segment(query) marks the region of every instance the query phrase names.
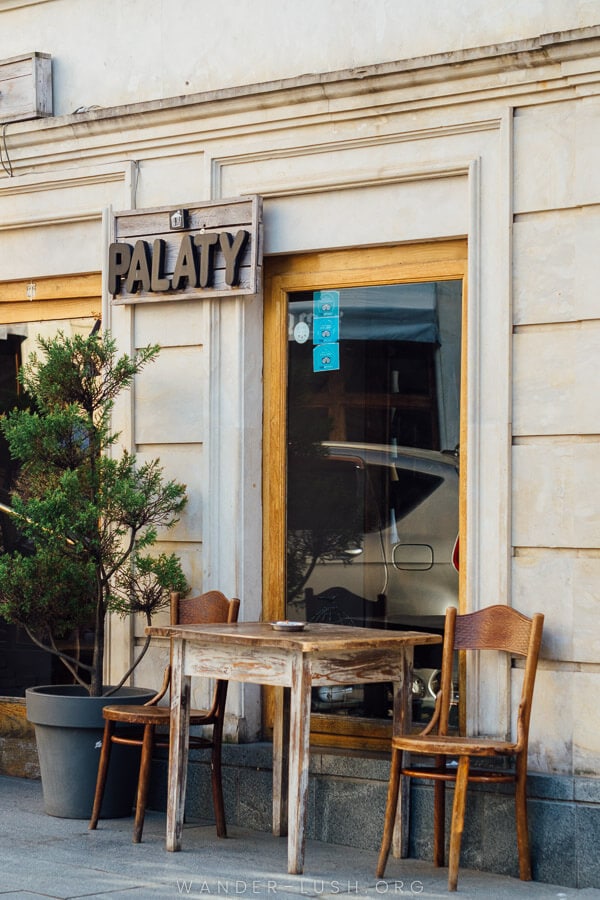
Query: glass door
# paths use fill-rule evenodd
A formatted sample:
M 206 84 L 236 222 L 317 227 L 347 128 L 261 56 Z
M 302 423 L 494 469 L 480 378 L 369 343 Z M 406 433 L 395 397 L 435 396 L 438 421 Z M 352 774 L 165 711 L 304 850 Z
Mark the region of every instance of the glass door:
M 459 525 L 463 276 L 349 285 L 346 272 L 337 283 L 314 278 L 309 287 L 285 291 L 285 341 L 282 357 L 286 375 L 282 406 L 285 418 L 283 522 L 285 565 L 282 615 L 289 620 L 441 632 L 446 608 L 459 602 L 458 552 Z M 365 733 L 372 725 L 389 723 L 391 695 L 389 685 L 357 685 L 313 689 L 313 729 L 328 734 Z M 413 719 L 426 722 L 433 709 L 440 648 L 416 648 L 413 687 Z

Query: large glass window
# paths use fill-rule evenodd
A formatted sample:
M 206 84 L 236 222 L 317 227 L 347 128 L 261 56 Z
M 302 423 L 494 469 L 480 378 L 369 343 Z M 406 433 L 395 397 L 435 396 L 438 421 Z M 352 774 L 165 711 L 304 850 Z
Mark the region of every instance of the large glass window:
M 462 281 L 458 279 L 290 292 L 288 296 L 287 377 L 286 618 L 389 628 L 406 628 L 441 632 L 446 606 L 458 604 L 458 578 L 455 549 L 459 530 L 459 467 Z M 318 714 L 386 719 L 389 715 L 389 692 L 385 686 L 316 689 L 313 693 L 313 711 Z M 413 716 L 426 719 L 433 705 L 439 648 L 416 648 Z

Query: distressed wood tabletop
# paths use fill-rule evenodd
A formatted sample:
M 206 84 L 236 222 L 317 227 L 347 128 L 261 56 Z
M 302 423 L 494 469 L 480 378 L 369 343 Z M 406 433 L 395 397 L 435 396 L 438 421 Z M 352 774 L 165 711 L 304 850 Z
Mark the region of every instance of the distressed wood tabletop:
M 352 650 L 370 648 L 376 649 L 397 646 L 399 642 L 410 645 L 436 644 L 442 642 L 439 635 L 423 632 L 381 629 L 325 623 L 307 623 L 303 631 L 276 631 L 270 622 L 239 622 L 230 624 L 211 624 L 166 626 L 148 626 L 145 633 L 156 636 L 173 637 L 194 641 L 205 635 L 209 636 L 212 643 L 236 643 L 248 646 L 256 645 L 300 650 L 304 653 L 327 650 Z

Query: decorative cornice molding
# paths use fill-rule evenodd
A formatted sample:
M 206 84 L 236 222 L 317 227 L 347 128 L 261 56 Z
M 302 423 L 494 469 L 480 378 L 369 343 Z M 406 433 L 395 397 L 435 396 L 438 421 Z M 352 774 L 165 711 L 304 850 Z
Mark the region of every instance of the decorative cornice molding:
M 333 72 L 315 74 L 85 112 L 35 121 L 10 123 L 6 135 L 15 175 L 24 169 L 55 169 L 56 165 L 121 158 L 144 158 L 176 152 L 189 152 L 193 146 L 204 149 L 210 141 L 230 140 L 250 134 L 323 126 L 385 116 L 391 120 L 392 116 L 451 106 L 475 109 L 474 104 L 489 103 L 511 106 L 568 99 L 584 94 L 600 93 L 600 25 L 524 40 Z M 398 136 L 379 135 L 379 141 L 400 140 Z M 404 140 L 415 140 L 415 136 L 409 132 Z M 0 171 L 0 185 L 6 180 Z
M 143 116 L 149 126 L 167 123 L 174 116 L 180 121 L 191 118 L 221 115 L 225 105 L 229 114 L 258 109 L 264 110 L 290 103 L 317 101 L 331 101 L 351 96 L 370 95 L 386 91 L 425 85 L 429 83 L 454 81 L 514 71 L 525 71 L 584 58 L 600 57 L 600 25 L 537 36 L 533 38 L 330 72 L 310 74 L 271 81 L 106 108 L 95 109 L 42 121 L 23 123 L 19 133 L 50 131 L 65 128 L 88 134 L 101 134 L 115 129 L 115 121 Z
M 93 211 L 83 212 L 61 216 L 52 216 L 36 218 L 19 219 L 11 221 L 0 222 L 0 232 L 24 229 L 73 224 L 79 224 L 87 222 L 102 222 L 102 213 L 97 210 Z
M 382 145 L 442 138 L 457 135 L 499 130 L 503 119 L 499 115 L 487 119 L 399 132 L 327 142 L 313 143 L 288 148 L 263 150 L 220 158 L 219 162 L 225 165 L 234 162 L 259 162 L 266 159 L 279 159 L 335 152 L 340 150 L 368 148 Z
M 406 132 L 306 145 L 299 147 L 272 149 L 222 157 L 214 157 L 211 161 L 211 180 L 213 199 L 219 199 L 221 195 L 222 174 L 227 167 L 288 158 L 293 159 L 324 153 L 328 154 L 343 151 L 351 151 L 413 141 L 438 139 L 454 135 L 468 134 L 499 130 L 503 121 L 501 116 L 485 120 L 449 126 L 443 126 Z M 468 174 L 471 163 L 460 160 L 450 160 L 443 163 L 404 167 L 396 165 L 378 169 L 376 175 L 333 179 L 328 175 L 318 180 L 308 180 L 305 176 L 298 185 L 290 184 L 290 173 L 286 175 L 286 188 L 274 184 L 270 187 L 268 182 L 261 178 L 260 194 L 264 197 L 280 197 L 323 192 L 366 186 L 373 186 L 460 176 Z
M 438 179 L 468 176 L 471 164 L 459 161 L 455 163 L 446 163 L 438 165 L 431 165 L 421 168 L 410 167 L 405 170 L 390 167 L 372 176 L 363 176 L 352 178 L 340 178 L 333 180 L 329 178 L 310 181 L 303 179 L 301 184 L 283 188 L 277 185 L 262 184 L 260 192 L 262 197 L 268 199 L 296 196 L 318 193 L 325 193 L 351 189 L 415 182 L 420 182 Z M 220 183 L 220 176 L 216 174 L 213 184 L 217 190 Z M 246 193 L 251 194 L 256 192 L 249 189 Z M 217 195 L 212 199 L 221 199 Z
M 49 176 L 41 175 L 29 175 L 17 176 L 5 182 L 0 182 L 0 198 L 32 193 L 37 194 L 42 191 L 62 190 L 72 188 L 78 188 L 98 184 L 125 181 L 127 177 L 126 170 L 122 164 L 118 169 L 102 172 L 98 171 L 86 174 L 73 175 L 69 173 L 52 172 Z

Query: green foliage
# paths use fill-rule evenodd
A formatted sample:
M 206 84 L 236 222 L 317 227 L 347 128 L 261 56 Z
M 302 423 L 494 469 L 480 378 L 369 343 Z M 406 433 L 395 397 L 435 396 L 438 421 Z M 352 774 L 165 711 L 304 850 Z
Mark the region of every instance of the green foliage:
M 178 558 L 173 554 L 167 555 L 163 553 L 157 557 L 135 554 L 131 567 L 121 569 L 114 580 L 111 607 L 123 615 L 133 612 L 144 614 L 149 622 L 156 611 L 169 605 L 169 591 L 187 592 L 187 585 L 179 564 Z
M 3 587 L 0 602 L 0 613 L 6 620 L 28 625 L 39 641 L 45 641 L 51 633 L 56 639 L 64 637 L 81 624 L 94 625 L 94 568 L 83 566 L 66 558 L 52 548 L 43 548 L 28 557 L 20 553 L 4 554 L 0 557 L 0 583 Z
M 172 528 L 186 502 L 185 485 L 165 480 L 158 459 L 139 464 L 133 454 L 115 451 L 118 435 L 111 430 L 111 414 L 115 399 L 132 384 L 135 375 L 156 358 L 158 346 L 143 347 L 134 358 L 116 355 L 116 344 L 109 334 L 67 337 L 60 332 L 55 338 L 38 340 L 40 354 L 33 354 L 21 374 L 22 383 L 33 402 L 28 408 L 14 409 L 0 420 L 0 429 L 20 470 L 11 502 L 20 530 L 32 548 L 31 555 L 14 552 L 0 557 L 0 612 L 7 620 L 24 626 L 34 641 L 60 656 L 78 680 L 88 682 L 92 694 L 102 693 L 105 618 L 112 610 L 124 615 L 142 612 L 149 623 L 154 613 L 168 603 L 171 590 L 188 591 L 177 556 L 142 554 L 156 543 L 160 529 Z M 61 651 L 57 640 L 71 630 L 82 627 L 95 628 L 94 655 L 90 666 Z

